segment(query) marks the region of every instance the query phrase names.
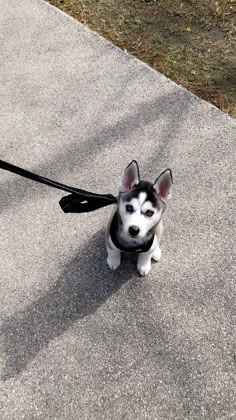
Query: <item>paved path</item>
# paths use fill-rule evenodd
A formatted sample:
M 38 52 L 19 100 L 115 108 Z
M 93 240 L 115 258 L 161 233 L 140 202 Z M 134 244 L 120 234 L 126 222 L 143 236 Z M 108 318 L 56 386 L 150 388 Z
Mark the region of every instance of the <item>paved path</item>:
M 235 121 L 114 47 L 70 18 L 40 0 L 0 0 L 0 126 L 1 158 L 62 182 L 99 192 L 116 193 L 123 169 L 131 159 L 138 159 L 143 176 L 154 179 L 166 166 L 173 169 L 175 183 L 172 203 L 166 217 L 166 230 L 163 243 L 162 263 L 154 265 L 151 275 L 143 280 L 136 275 L 134 262 L 126 259 L 120 270 L 113 274 L 106 269 L 103 231 L 110 209 L 104 209 L 88 215 L 64 215 L 58 205 L 61 193 L 2 171 L 0 180 L 1 200 L 0 282 L 1 350 L 0 420 L 42 419 L 77 420 L 123 419 L 140 420 L 229 420 L 235 417 L 235 233 L 236 125 Z

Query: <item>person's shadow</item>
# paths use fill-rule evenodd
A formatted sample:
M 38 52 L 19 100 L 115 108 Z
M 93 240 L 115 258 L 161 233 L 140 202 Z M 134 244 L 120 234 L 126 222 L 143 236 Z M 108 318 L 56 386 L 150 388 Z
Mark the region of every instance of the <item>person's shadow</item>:
M 124 259 L 123 264 L 114 272 L 109 271 L 106 265 L 106 251 L 104 241 L 104 232 L 100 231 L 84 245 L 78 254 L 73 256 L 55 283 L 47 292 L 21 312 L 15 314 L 3 323 L 0 333 L 3 340 L 4 351 L 6 359 L 6 363 L 1 376 L 2 381 L 16 376 L 24 370 L 32 359 L 55 338 L 62 334 L 76 321 L 93 313 L 135 273 L 135 268 L 133 264 Z

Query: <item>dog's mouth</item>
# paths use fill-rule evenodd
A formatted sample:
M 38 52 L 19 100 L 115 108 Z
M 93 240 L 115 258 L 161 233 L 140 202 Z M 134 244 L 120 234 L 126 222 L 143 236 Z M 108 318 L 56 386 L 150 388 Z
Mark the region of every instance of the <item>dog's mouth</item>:
M 140 242 L 143 238 L 141 236 L 137 235 L 133 235 L 129 233 L 127 233 L 128 238 L 131 239 L 132 239 L 133 242 Z
M 131 236 L 129 236 L 128 239 L 131 243 L 136 244 L 140 243 L 141 242 L 137 239 L 139 238 L 134 238 Z
M 135 235 L 135 236 L 129 233 L 127 233 L 127 238 L 129 242 L 130 242 L 134 245 L 139 245 L 144 243 L 145 241 L 145 237 L 143 237 L 139 235 Z

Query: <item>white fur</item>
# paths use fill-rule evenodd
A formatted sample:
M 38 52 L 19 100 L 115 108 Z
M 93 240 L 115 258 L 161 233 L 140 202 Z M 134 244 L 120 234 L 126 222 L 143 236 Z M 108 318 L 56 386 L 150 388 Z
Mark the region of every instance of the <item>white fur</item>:
M 120 266 L 121 260 L 121 252 L 117 249 L 114 248 L 109 250 L 108 251 L 107 263 L 110 269 L 114 271 L 115 270 Z

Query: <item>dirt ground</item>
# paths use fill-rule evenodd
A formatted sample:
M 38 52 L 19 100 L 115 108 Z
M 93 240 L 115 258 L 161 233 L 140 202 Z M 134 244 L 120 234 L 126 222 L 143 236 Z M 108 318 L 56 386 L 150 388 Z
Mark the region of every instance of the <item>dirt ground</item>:
M 76 18 L 111 41 L 116 45 L 142 60 L 165 75 L 204 99 L 211 102 L 221 109 L 236 117 L 236 0 L 130 0 L 49 0 L 49 2 Z

